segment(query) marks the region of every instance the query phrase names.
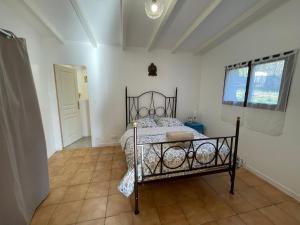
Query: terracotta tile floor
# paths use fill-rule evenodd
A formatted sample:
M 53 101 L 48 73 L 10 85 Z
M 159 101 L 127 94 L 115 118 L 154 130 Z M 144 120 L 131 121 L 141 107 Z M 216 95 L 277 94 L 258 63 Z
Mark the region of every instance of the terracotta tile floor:
M 119 147 L 107 147 L 105 148 L 91 148 L 61 151 L 54 154 L 49 160 L 49 170 L 51 190 L 47 198 L 35 212 L 31 225 L 163 225 L 278 225 L 293 225 L 300 224 L 300 204 L 245 169 L 238 169 L 237 174 L 235 195 L 230 195 L 228 191 L 229 185 L 229 174 L 222 174 L 191 178 L 185 178 L 173 181 L 163 181 L 140 186 L 140 215 L 133 215 L 133 199 L 125 197 L 118 192 L 117 185 L 126 171 L 125 155 Z

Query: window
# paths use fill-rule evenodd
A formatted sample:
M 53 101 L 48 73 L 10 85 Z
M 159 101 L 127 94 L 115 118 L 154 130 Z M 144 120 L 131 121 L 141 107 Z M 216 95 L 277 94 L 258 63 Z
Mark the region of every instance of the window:
M 223 102 L 228 104 L 243 105 L 245 100 L 246 85 L 247 81 L 248 73 L 248 67 L 242 67 L 240 68 L 236 68 L 226 71 L 225 86 L 223 100 Z
M 226 67 L 226 71 L 223 94 L 223 104 L 237 105 L 239 106 L 261 108 L 281 111 L 285 111 L 286 109 L 289 92 L 296 56 L 297 51 L 291 51 L 285 53 L 259 59 L 253 60 L 249 62 Z
M 249 92 L 248 96 L 247 105 L 258 106 L 263 106 L 271 108 L 275 108 L 278 103 L 281 84 L 283 71 L 285 62 L 284 60 L 279 60 L 277 61 L 255 65 L 254 64 L 250 80 Z

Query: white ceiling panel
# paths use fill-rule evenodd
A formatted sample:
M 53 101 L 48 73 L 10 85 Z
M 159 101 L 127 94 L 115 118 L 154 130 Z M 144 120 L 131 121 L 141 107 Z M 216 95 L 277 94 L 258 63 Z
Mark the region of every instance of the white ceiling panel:
M 231 23 L 234 19 L 238 17 L 249 8 L 255 4 L 258 0 L 223 0 L 223 2 L 212 12 L 186 41 L 182 44 L 178 50 L 186 52 L 192 52 L 211 37 L 222 30 L 225 26 Z
M 65 40 L 74 41 L 87 42 L 89 41 L 76 15 L 73 10 L 73 9 L 69 1 L 65 0 L 31 0 L 31 2 L 37 6 L 42 14 L 49 19 L 56 29 L 60 31 L 61 34 Z
M 183 34 L 193 23 L 196 19 L 206 8 L 212 0 L 179 0 L 176 6 L 159 37 L 156 46 L 157 48 L 170 49 L 172 48 Z
M 146 47 L 148 44 L 150 40 L 151 36 L 154 31 L 155 26 L 159 23 L 160 18 L 155 20 L 153 20 L 147 17 L 145 10 L 145 4 L 144 0 L 130 0 L 127 15 L 127 30 L 126 35 L 127 43 L 125 43 L 129 46 L 140 47 Z M 166 0 L 166 5 L 168 4 L 168 0 Z
M 80 4 L 82 10 L 96 37 L 99 43 L 113 45 L 120 45 L 121 31 L 121 25 L 120 4 L 120 0 L 77 0 Z
M 39 20 L 37 20 L 36 16 L 30 11 L 28 11 L 28 7 L 24 4 L 19 4 L 21 3 L 17 0 L 3 0 L 0 2 L 6 4 L 2 7 L 9 7 L 9 9 L 14 11 L 14 18 L 21 18 L 27 21 L 41 36 L 47 38 L 52 35 L 48 28 Z M 17 35 L 19 31 L 12 30 L 14 31 L 12 32 L 16 32 Z M 4 28 L 6 27 L 1 27 Z
M 175 0 L 160 0 L 165 1 L 166 9 L 169 7 L 169 12 L 164 13 L 159 19 L 153 20 L 147 17 L 145 10 L 145 0 L 71 0 L 58 0 L 2 0 L 9 3 L 11 7 L 15 8 L 16 12 L 23 11 L 24 19 L 36 20 L 35 27 L 44 36 L 55 38 L 62 44 L 70 41 L 85 42 L 89 42 L 97 47 L 97 43 L 108 45 L 119 45 L 131 47 L 140 47 L 145 48 L 149 47 L 150 41 L 155 40 L 151 49 L 168 49 L 171 51 L 188 52 L 195 53 L 205 43 L 213 38 L 216 34 L 223 34 L 218 37 L 222 42 L 230 36 L 222 33 L 228 25 L 235 21 L 238 25 L 234 33 L 248 24 L 246 20 L 252 16 L 251 22 L 256 21 L 258 15 L 264 16 L 270 12 L 280 3 L 288 1 L 276 0 Z M 240 16 L 246 11 L 248 12 L 244 17 Z M 215 45 L 211 42 L 211 48 Z M 126 15 L 122 17 L 122 12 Z M 199 19 L 203 18 L 200 23 Z M 170 1 L 175 1 L 170 4 Z

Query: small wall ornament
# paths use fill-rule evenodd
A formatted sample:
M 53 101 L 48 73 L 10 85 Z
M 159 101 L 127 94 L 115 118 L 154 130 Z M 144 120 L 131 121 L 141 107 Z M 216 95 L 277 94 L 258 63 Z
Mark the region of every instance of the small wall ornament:
M 151 63 L 148 68 L 148 75 L 151 76 L 157 76 L 157 68 L 155 64 L 153 63 Z

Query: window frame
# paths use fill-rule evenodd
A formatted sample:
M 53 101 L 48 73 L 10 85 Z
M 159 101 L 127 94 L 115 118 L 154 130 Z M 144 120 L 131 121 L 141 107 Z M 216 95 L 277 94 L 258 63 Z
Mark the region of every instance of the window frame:
M 243 107 L 245 103 L 246 94 L 247 90 L 247 86 L 249 74 L 250 67 L 249 66 L 249 62 L 241 62 L 243 63 L 232 65 L 234 66 L 229 66 L 225 68 L 225 76 L 224 80 L 223 89 L 222 103 L 226 105 L 231 105 Z M 226 101 L 224 100 L 226 84 L 227 77 L 228 71 L 235 69 L 243 68 L 247 68 L 248 67 L 247 81 L 245 89 L 244 101 L 240 102 L 230 101 Z
M 285 79 L 284 76 L 289 76 L 286 74 L 286 70 L 288 66 L 287 59 L 286 55 L 275 59 L 272 59 L 256 63 L 252 63 L 251 66 L 251 68 L 257 65 L 259 65 L 284 60 L 284 64 L 281 81 L 279 91 L 278 101 L 276 105 L 267 104 L 263 103 L 252 103 L 248 101 L 249 96 L 250 97 L 248 93 L 247 98 L 247 102 L 246 107 L 256 108 L 261 109 L 267 109 L 279 111 L 283 111 L 284 109 L 282 102 L 281 100 L 280 102 L 280 97 L 284 89 L 283 87 L 284 85 L 283 79 Z M 251 71 L 249 82 L 249 91 L 250 89 L 250 85 L 252 76 L 253 76 L 252 72 Z
M 252 108 L 265 109 L 277 111 L 286 111 L 290 90 L 290 88 L 292 81 L 294 69 L 296 62 L 298 53 L 298 49 L 290 51 L 280 54 L 276 54 L 271 56 L 265 57 L 260 58 L 241 63 L 228 66 L 225 67 L 225 74 L 223 88 L 222 104 L 235 106 L 242 107 L 248 107 Z M 276 105 L 267 104 L 261 103 L 252 103 L 248 102 L 249 97 L 250 83 L 251 79 L 254 75 L 252 73 L 253 67 L 257 65 L 279 61 L 284 59 L 284 66 L 280 85 L 278 101 Z M 229 70 L 241 68 L 243 67 L 248 67 L 248 73 L 247 77 L 245 94 L 244 98 L 244 102 L 224 101 L 224 97 L 225 93 L 226 85 L 227 74 Z

